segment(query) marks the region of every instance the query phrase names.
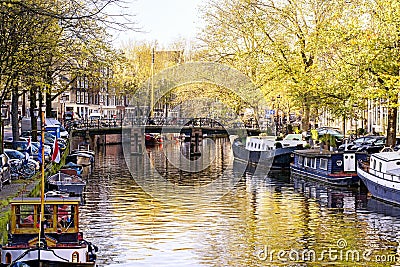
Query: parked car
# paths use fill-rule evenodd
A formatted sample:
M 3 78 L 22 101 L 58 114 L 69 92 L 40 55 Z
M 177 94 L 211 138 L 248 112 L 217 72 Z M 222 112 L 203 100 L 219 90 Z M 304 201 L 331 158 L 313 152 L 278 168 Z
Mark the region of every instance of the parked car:
M 51 153 L 52 155 L 52 150 L 50 146 L 46 145 L 44 145 L 44 149 L 45 153 L 44 152 L 45 157 L 45 161 L 49 161 L 50 159 Z M 36 148 L 34 149 L 38 151 L 40 147 L 40 143 L 38 142 L 31 142 L 32 146 Z M 38 160 L 38 156 L 36 152 L 36 157 L 33 158 L 36 160 Z
M 9 164 L 9 160 L 7 155 L 3 153 L 4 154 L 0 154 L 0 191 L 2 190 L 3 186 L 3 184 L 8 183 L 10 183 L 11 177 L 11 173 Z
M 9 161 L 13 161 L 13 160 L 22 162 L 27 160 L 30 163 L 35 165 L 35 169 L 38 170 L 39 168 L 40 167 L 38 162 L 32 159 L 26 157 L 25 153 L 22 153 L 16 150 L 10 149 L 4 149 L 4 153 L 8 156 L 9 160 Z
M 343 142 L 344 135 L 337 129 L 336 128 L 328 127 L 321 127 L 316 129 L 318 133 L 318 137 L 321 138 L 325 135 L 327 134 L 335 137 L 336 145 L 336 146 L 340 146 Z M 306 134 L 306 138 L 310 138 L 311 136 L 311 131 L 308 131 Z
M 386 145 L 386 137 L 384 136 L 376 136 L 370 135 L 372 136 L 366 136 L 358 138 L 353 141 L 348 143 L 347 146 L 347 150 L 352 151 L 357 151 L 361 152 L 364 151 L 370 154 L 380 152 Z M 342 144 L 344 145 L 339 146 L 338 150 L 345 150 L 346 148 L 346 144 Z M 399 146 L 400 142 L 400 138 L 396 138 L 396 145 L 394 149 Z
M 382 136 L 375 136 L 373 137 L 368 139 L 359 146 L 357 150 L 361 152 L 364 151 L 370 154 L 380 152 L 386 145 L 386 137 Z
M 350 142 L 345 142 L 341 145 L 338 148 L 339 151 L 345 151 L 343 150 L 353 151 L 357 151 L 362 145 L 364 143 L 368 140 L 372 138 L 374 138 L 374 136 L 363 136 L 365 137 L 360 137 Z

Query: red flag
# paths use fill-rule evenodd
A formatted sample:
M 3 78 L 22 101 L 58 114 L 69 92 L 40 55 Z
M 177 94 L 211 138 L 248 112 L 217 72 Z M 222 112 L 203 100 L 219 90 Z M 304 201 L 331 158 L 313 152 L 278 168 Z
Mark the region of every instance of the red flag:
M 57 137 L 54 142 L 53 149 L 52 157 L 52 161 L 58 163 L 60 162 L 60 153 L 58 144 L 57 139 Z

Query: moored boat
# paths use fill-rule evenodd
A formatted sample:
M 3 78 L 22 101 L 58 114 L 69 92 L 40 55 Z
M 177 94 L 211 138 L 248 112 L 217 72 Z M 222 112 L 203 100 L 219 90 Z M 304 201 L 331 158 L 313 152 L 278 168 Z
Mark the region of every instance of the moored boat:
M 396 152 L 382 152 L 371 154 L 369 162 L 365 161 L 360 161 L 358 164 L 357 173 L 373 197 L 393 204 L 400 205 L 400 154 L 397 150 Z
M 162 136 L 160 134 L 156 133 L 146 133 L 145 136 L 145 144 L 146 146 L 150 146 L 158 144 L 162 144 L 164 140 Z
M 246 143 L 244 144 L 237 138 L 233 140 L 232 147 L 233 153 L 235 158 L 249 163 L 259 164 L 272 169 L 288 169 L 293 159 L 293 151 L 297 149 L 302 149 L 306 144 L 306 142 L 302 140 L 301 134 L 297 135 L 291 135 L 289 137 L 279 141 L 275 140 L 275 137 L 265 136 L 250 136 L 246 137 Z
M 93 156 L 93 157 L 95 156 L 95 152 L 92 150 L 91 150 L 89 145 L 87 144 L 82 144 L 78 145 L 77 149 L 72 150 L 71 152 L 73 153 L 77 153 L 82 152 Z
M 94 162 L 94 156 L 85 152 L 77 152 L 67 156 L 66 161 L 68 162 L 72 162 L 78 165 L 87 166 L 89 166 L 93 164 Z
M 86 185 L 86 183 L 83 179 L 76 175 L 72 175 L 64 173 L 60 171 L 60 172 L 48 177 L 47 180 L 48 185 L 50 190 L 55 190 L 68 193 L 72 195 L 74 195 L 79 196 L 83 194 L 84 189 Z
M 368 157 L 366 153 L 343 152 L 315 149 L 306 149 L 304 150 L 298 150 L 294 151 L 294 161 L 290 168 L 291 170 L 291 175 L 313 180 L 337 186 L 350 186 L 359 184 L 359 178 L 356 171 L 356 165 L 358 160 L 364 160 Z
M 41 215 L 41 198 L 16 198 L 11 201 L 11 212 L 9 228 L 9 238 L 8 243 L 1 247 L 1 265 L 4 266 L 48 267 L 53 266 L 73 266 L 77 267 L 90 266 L 95 266 L 96 255 L 97 247 L 88 242 L 83 239 L 83 234 L 79 230 L 79 208 L 80 198 L 46 198 L 43 204 L 44 210 L 44 216 Z
M 68 162 L 68 163 L 64 165 L 61 169 L 62 170 L 68 170 L 70 169 L 75 170 L 77 175 L 82 175 L 83 170 L 83 166 L 72 162 Z

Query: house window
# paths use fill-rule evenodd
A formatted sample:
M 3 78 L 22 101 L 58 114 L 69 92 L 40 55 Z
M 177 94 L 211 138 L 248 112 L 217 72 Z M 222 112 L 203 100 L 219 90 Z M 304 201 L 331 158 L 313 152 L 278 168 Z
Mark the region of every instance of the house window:
M 326 159 L 322 159 L 321 157 L 320 162 L 320 169 L 327 170 L 328 168 L 328 160 Z

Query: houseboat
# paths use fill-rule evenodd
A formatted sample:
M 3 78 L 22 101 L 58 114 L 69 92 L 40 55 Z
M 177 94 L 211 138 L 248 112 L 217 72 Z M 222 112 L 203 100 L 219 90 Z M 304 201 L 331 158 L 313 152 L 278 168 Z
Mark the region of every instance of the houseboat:
M 315 149 L 306 149 L 304 150 L 298 150 L 294 151 L 294 161 L 290 168 L 291 170 L 291 175 L 308 179 L 314 180 L 336 186 L 350 186 L 359 184 L 359 178 L 356 171 L 357 161 L 360 160 L 365 160 L 367 157 L 367 153 L 343 152 Z
M 397 150 L 396 152 L 383 152 L 371 154 L 369 162 L 362 161 L 358 163 L 357 173 L 373 197 L 393 204 L 400 205 L 400 154 Z
M 292 134 L 279 141 L 276 140 L 276 137 L 266 136 L 250 136 L 246 137 L 246 141 L 244 145 L 239 138 L 234 139 L 232 143 L 232 149 L 235 158 L 246 162 L 265 166 L 272 169 L 289 169 L 291 163 L 293 159 L 293 154 L 294 150 L 303 148 L 306 144 L 306 142 L 302 140 L 302 134 Z
M 1 247 L 1 266 L 8 266 L 45 267 L 56 266 L 60 267 L 73 266 L 78 267 L 95 266 L 97 247 L 83 239 L 83 235 L 79 228 L 79 207 L 80 199 L 71 197 L 65 198 L 50 198 L 45 199 L 42 204 L 41 198 L 16 198 L 11 201 L 11 211 L 9 227 L 9 238 L 7 243 Z M 41 206 L 43 203 L 44 213 L 41 213 Z

